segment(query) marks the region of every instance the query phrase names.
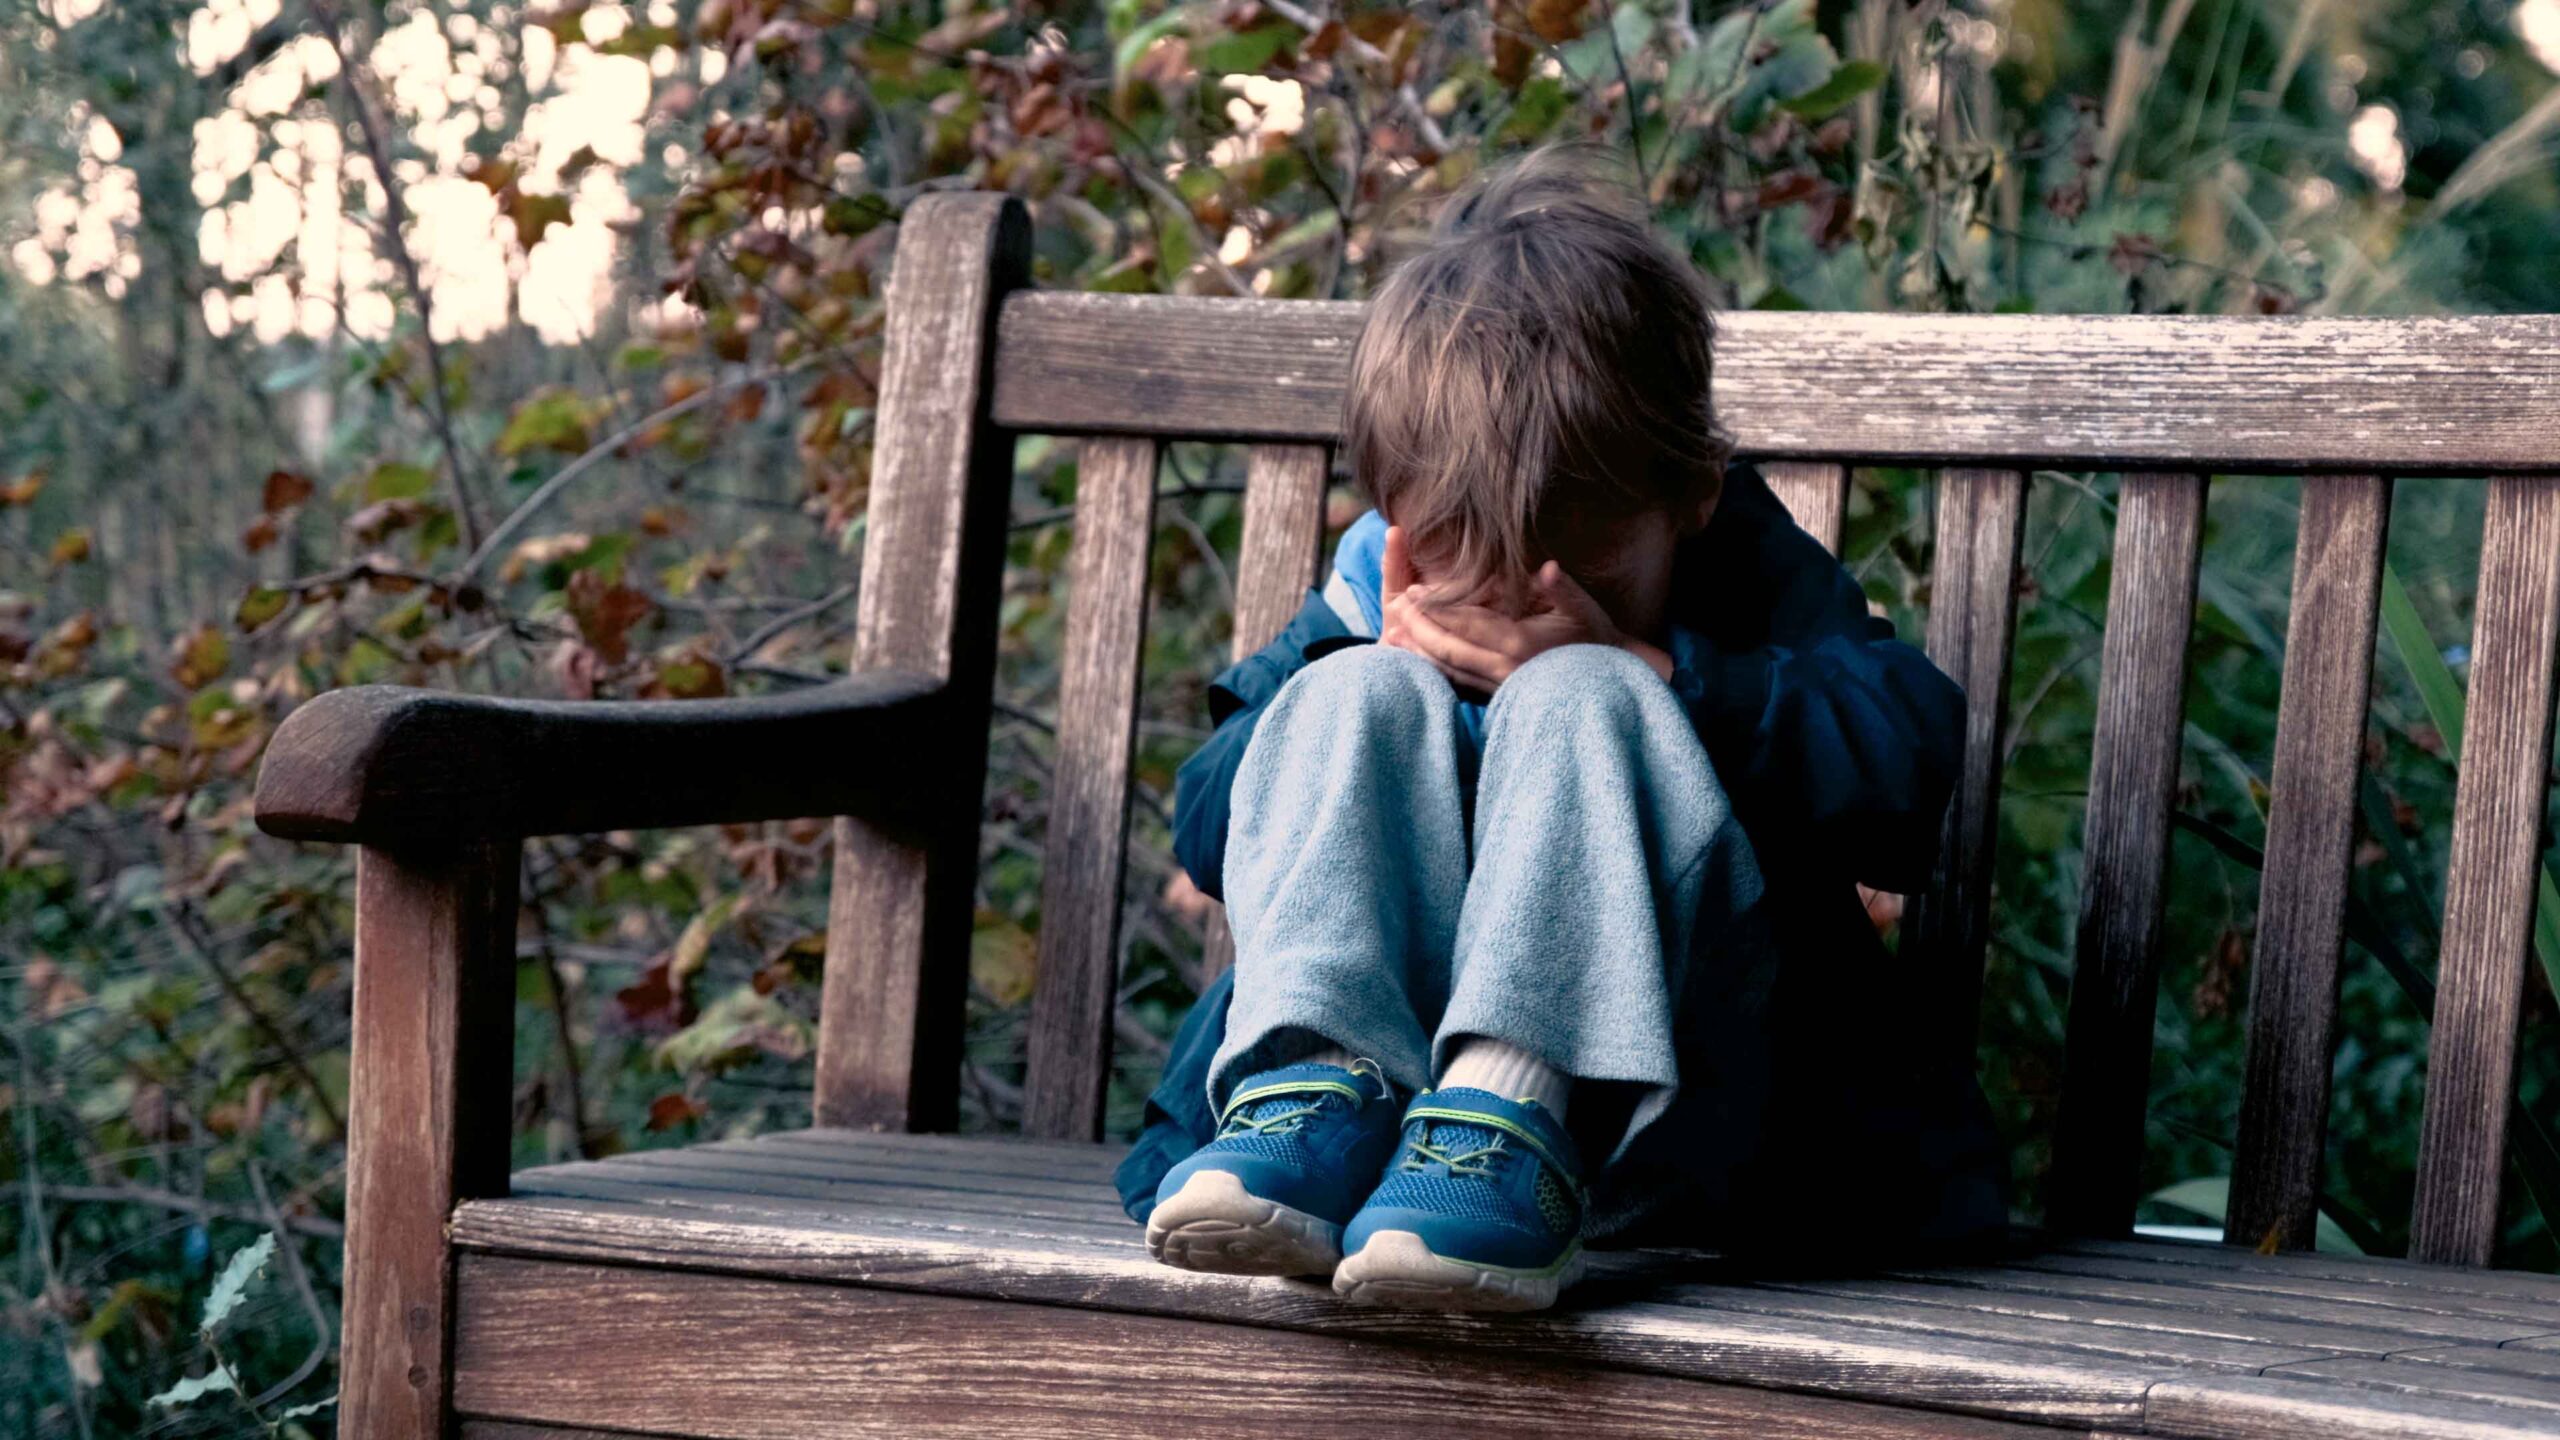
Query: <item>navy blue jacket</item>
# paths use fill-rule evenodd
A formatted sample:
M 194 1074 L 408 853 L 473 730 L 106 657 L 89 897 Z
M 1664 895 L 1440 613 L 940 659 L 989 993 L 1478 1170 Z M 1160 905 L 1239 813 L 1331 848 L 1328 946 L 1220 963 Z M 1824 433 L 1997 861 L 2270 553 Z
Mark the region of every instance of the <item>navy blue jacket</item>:
M 1683 545 L 1675 564 L 1669 621 L 1689 634 L 1673 679 L 1762 868 L 1782 965 L 1773 1023 L 1808 1033 L 1778 1047 L 1801 1058 L 1792 1089 L 1818 1112 L 1888 1108 L 1914 1065 L 1943 1071 L 1957 1059 L 1884 1032 L 1913 1012 L 1915 977 L 1896 972 L 1856 894 L 1853 881 L 1906 894 L 1927 884 L 1960 759 L 1966 709 L 1960 688 L 1870 611 L 1861 586 L 1799 526 L 1753 468 L 1734 466 L 1711 523 Z M 1261 713 L 1291 675 L 1329 651 L 1360 642 L 1319 593 L 1315 591 L 1279 638 L 1216 677 L 1207 700 L 1216 732 L 1178 772 L 1174 840 L 1177 858 L 1203 892 L 1220 896 L 1232 782 Z M 1215 1132 L 1205 1095 L 1208 1065 L 1223 1031 L 1228 981 L 1221 976 L 1177 1034 L 1139 1146 L 1122 1170 L 1122 1192 L 1134 1215 L 1151 1205 L 1155 1177 Z M 1859 1065 L 1816 1062 L 1807 1047 L 1836 1057 L 1868 1050 Z M 1962 1056 L 1970 1109 L 1981 1109 Z

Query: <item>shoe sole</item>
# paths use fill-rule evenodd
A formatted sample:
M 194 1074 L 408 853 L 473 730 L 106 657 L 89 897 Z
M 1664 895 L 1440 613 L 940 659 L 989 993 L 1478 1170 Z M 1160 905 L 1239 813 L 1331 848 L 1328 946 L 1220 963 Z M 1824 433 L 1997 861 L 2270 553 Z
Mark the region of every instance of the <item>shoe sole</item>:
M 1381 1231 L 1372 1235 L 1357 1252 L 1345 1258 L 1334 1272 L 1333 1288 L 1338 1296 L 1355 1303 L 1396 1309 L 1441 1312 L 1524 1312 L 1551 1308 L 1562 1291 L 1582 1279 L 1586 1263 L 1578 1242 L 1557 1265 L 1536 1272 L 1478 1264 L 1436 1254 L 1413 1232 Z
M 1326 1275 L 1339 1263 L 1342 1227 L 1293 1208 L 1253 1196 L 1234 1174 L 1206 1169 L 1191 1176 L 1177 1193 L 1160 1201 L 1147 1222 L 1147 1245 L 1154 1258 L 1168 1265 L 1199 1272 L 1260 1276 Z

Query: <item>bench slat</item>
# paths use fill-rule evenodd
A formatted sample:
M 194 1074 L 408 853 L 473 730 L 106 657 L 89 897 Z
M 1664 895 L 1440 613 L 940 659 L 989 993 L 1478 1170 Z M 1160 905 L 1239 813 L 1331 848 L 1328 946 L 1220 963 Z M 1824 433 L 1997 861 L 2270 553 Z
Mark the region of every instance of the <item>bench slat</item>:
M 1254 445 L 1248 455 L 1243 530 L 1238 559 L 1232 657 L 1241 660 L 1267 644 L 1295 617 L 1318 574 L 1330 467 L 1329 451 L 1321 445 Z
M 1243 528 L 1237 572 L 1232 658 L 1242 660 L 1276 637 L 1295 616 L 1311 586 L 1318 583 L 1331 452 L 1324 446 L 1268 444 L 1253 446 L 1248 456 Z M 1206 921 L 1203 948 L 1203 976 L 1214 977 L 1233 964 L 1233 940 L 1221 906 Z
M 2550 767 L 2555 645 L 2560 639 L 2560 474 L 2496 479 L 2490 483 L 2477 594 L 2475 627 L 2427 1077 L 2410 1253 L 2413 1259 L 2485 1266 L 2494 1245 L 2526 952 L 2532 925 Z
M 2553 1428 L 2549 1413 L 2504 1404 L 2431 1396 L 2399 1395 L 2346 1384 L 2284 1378 L 2280 1371 L 2265 1377 L 2172 1382 L 2156 1388 L 2150 1395 L 2147 1418 L 2151 1432 L 2208 1440 L 2295 1440 L 2316 1435 L 2325 1440 L 2548 1440 Z
M 2173 466 L 2254 474 L 2322 470 L 2470 473 L 2550 469 L 2560 421 L 2560 316 L 2513 316 L 2371 319 L 2180 316 L 2016 316 L 1735 312 L 1717 318 L 1715 405 L 1746 457 L 1937 465 L 2011 464 L 2097 470 Z M 1365 308 L 1355 303 L 1035 292 L 1015 296 L 1004 313 L 995 406 L 1001 423 L 1028 431 L 1302 440 L 1338 439 L 1344 379 Z
M 1087 441 L 1079 467 L 1067 624 L 1061 664 L 1059 714 L 1044 854 L 1039 960 L 1030 1021 L 1024 1131 L 1035 1136 L 1098 1139 L 1108 1082 L 1127 823 L 1159 451 L 1156 441 L 1142 438 Z
M 1950 1025 L 1970 1043 L 1978 1029 L 1983 963 L 1987 947 L 2016 601 L 2016 573 L 2026 514 L 2026 475 L 2021 471 L 1951 469 L 1940 475 L 1927 645 L 1932 660 L 1962 686 L 1968 700 L 1961 773 L 1947 812 L 1935 872 L 1926 894 L 1915 897 L 1903 924 L 1909 956 L 1922 958 L 1941 979 Z
M 2247 1058 L 2226 1234 L 2230 1243 L 2255 1247 L 2271 1235 L 2282 1249 L 2311 1249 L 2327 1124 L 2341 954 L 2391 485 L 2385 477 L 2364 474 L 2304 483 L 2302 492 L 2249 1008 Z
M 1764 478 L 1798 525 L 1835 555 L 1839 555 L 1844 533 L 1849 480 L 1849 468 L 1838 463 L 1772 461 L 1760 466 Z
M 1195 1320 L 862 1288 L 480 1256 L 465 1261 L 460 1282 L 475 1300 L 457 1337 L 459 1409 L 484 1415 L 752 1440 L 1059 1434 L 1140 1440 L 1184 1433 L 1278 1438 L 1350 1432 L 1420 1433 L 1462 1414 L 1466 1434 L 1527 1437 L 1553 1435 L 1559 1403 L 1570 1404 L 1575 1432 L 1596 1437 L 1680 1435 L 1860 1440 L 2025 1440 L 2036 1432 L 1991 1420 L 1907 1411 L 1742 1386 L 1710 1386 L 1630 1368 L 1589 1369 L 1507 1345 L 1500 1326 L 1478 1337 L 1474 1364 L 1444 1348 L 1421 1364 L 1403 1347 L 1354 1334 L 1241 1331 Z
M 938 195 L 919 200 L 902 221 L 886 344 L 853 661 L 857 668 L 894 667 L 949 680 L 952 738 L 946 751 L 911 761 L 948 788 L 923 833 L 851 818 L 837 823 L 813 1104 L 820 1122 L 897 1129 L 946 1127 L 956 1122 L 970 932 L 1013 449 L 985 421 L 996 307 L 1004 292 L 1028 280 L 1031 226 L 1020 202 L 998 195 Z
M 2187 644 L 2192 622 L 2206 495 L 2205 478 L 2194 473 L 2135 473 L 2122 477 L 2084 832 L 2085 868 L 2066 1036 L 2065 1077 L 2055 1133 L 2049 1223 L 2069 1233 L 2120 1233 L 2130 1224 L 2142 1155 L 2171 811 L 2178 777 Z

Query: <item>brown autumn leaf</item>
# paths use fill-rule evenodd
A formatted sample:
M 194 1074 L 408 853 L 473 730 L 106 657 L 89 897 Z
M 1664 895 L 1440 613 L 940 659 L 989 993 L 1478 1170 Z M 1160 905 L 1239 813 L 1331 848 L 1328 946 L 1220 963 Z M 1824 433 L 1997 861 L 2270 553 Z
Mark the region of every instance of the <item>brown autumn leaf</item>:
M 189 690 L 199 689 L 217 679 L 227 670 L 230 657 L 229 640 L 220 630 L 209 624 L 202 624 L 178 639 L 171 649 L 171 676 L 178 684 Z
M 269 472 L 264 482 L 262 492 L 262 508 L 267 514 L 272 515 L 299 503 L 311 496 L 315 490 L 314 482 L 301 474 L 277 468 Z
M 678 1091 L 662 1095 L 651 1101 L 646 1127 L 653 1132 L 664 1132 L 689 1121 L 700 1119 L 709 1113 L 709 1107 L 704 1103 Z
M 43 489 L 49 474 L 46 468 L 39 466 L 25 472 L 5 484 L 0 484 L 0 507 L 30 505 Z
M 52 565 L 59 568 L 86 561 L 92 555 L 93 545 L 91 533 L 86 527 L 77 527 L 61 532 L 50 548 L 49 555 Z
M 567 606 L 587 644 L 608 664 L 620 664 L 629 657 L 628 631 L 654 611 L 654 604 L 646 594 L 626 584 L 609 580 L 596 569 L 581 569 L 571 576 L 566 592 Z
M 2115 236 L 2108 255 L 2110 266 L 2128 277 L 2136 275 L 2164 257 L 2155 237 L 2136 232 L 2121 232 Z
M 280 537 L 280 528 L 273 513 L 257 516 L 243 529 L 240 539 L 243 549 L 250 554 L 259 553 L 272 546 Z
M 533 250 L 551 226 L 571 223 L 571 204 L 566 197 L 554 195 L 526 195 L 518 193 L 502 204 L 501 208 L 513 222 L 520 246 L 527 251 Z
M 1543 40 L 1550 44 L 1562 44 L 1577 38 L 1583 31 L 1584 0 L 1528 0 L 1527 15 L 1530 28 Z

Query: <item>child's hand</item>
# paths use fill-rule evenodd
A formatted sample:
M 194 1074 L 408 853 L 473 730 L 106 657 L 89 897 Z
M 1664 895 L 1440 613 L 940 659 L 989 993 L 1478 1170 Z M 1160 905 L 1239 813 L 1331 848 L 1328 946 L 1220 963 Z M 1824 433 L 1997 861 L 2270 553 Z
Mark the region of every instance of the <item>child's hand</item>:
M 1416 582 L 1401 527 L 1389 527 L 1382 569 L 1385 602 L 1381 641 L 1428 658 L 1461 688 L 1490 694 L 1519 667 L 1539 654 L 1566 644 L 1603 644 L 1631 650 L 1667 678 L 1672 667 L 1667 653 L 1624 634 L 1596 600 L 1551 560 L 1533 577 L 1534 610 L 1518 618 L 1486 605 L 1467 603 L 1429 603 L 1435 596 Z

